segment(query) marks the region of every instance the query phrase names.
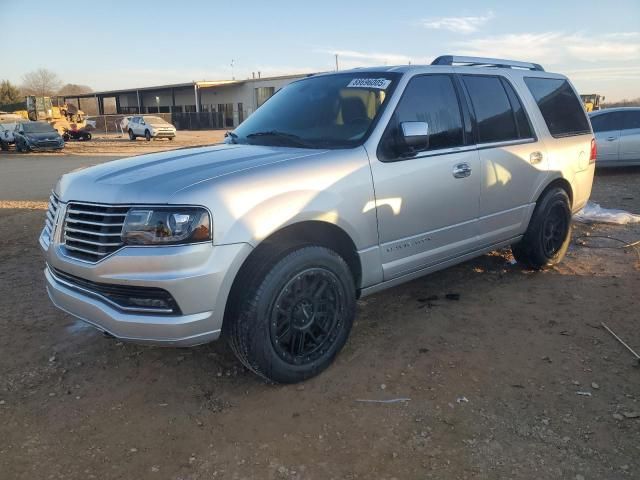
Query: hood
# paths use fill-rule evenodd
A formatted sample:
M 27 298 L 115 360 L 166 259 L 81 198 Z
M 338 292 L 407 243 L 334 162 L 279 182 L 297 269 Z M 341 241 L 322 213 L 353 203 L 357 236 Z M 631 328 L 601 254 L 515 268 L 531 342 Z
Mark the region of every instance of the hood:
M 26 133 L 22 134 L 29 140 L 32 141 L 55 140 L 60 140 L 61 136 L 55 131 L 50 132 L 36 133 Z
M 150 123 L 148 125 L 154 128 L 169 128 L 173 129 L 176 128 L 172 125 L 167 123 Z
M 167 203 L 173 194 L 196 184 L 242 171 L 303 157 L 320 154 L 323 150 L 316 150 L 281 147 L 231 144 L 197 148 L 184 149 L 146 155 L 113 161 L 74 172 L 61 177 L 54 191 L 62 201 L 66 202 L 71 200 L 114 204 L 121 203 L 139 203 L 156 204 Z

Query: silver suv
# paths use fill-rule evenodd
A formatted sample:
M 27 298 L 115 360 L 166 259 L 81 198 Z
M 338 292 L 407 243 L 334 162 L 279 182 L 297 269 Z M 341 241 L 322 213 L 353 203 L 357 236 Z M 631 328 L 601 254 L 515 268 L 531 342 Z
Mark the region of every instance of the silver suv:
M 226 138 L 225 144 L 152 154 L 110 162 L 62 176 L 54 189 L 40 242 L 45 252 L 47 290 L 54 305 L 114 336 L 134 342 L 186 346 L 212 341 L 224 334 L 245 367 L 274 382 L 298 382 L 323 371 L 346 343 L 355 315 L 356 299 L 510 244 L 517 261 L 535 270 L 561 261 L 569 243 L 572 213 L 584 206 L 591 192 L 596 152 L 591 127 L 576 92 L 565 76 L 545 72 L 539 65 L 505 60 L 444 56 L 429 66 L 403 66 L 362 69 L 311 76 L 284 87 Z

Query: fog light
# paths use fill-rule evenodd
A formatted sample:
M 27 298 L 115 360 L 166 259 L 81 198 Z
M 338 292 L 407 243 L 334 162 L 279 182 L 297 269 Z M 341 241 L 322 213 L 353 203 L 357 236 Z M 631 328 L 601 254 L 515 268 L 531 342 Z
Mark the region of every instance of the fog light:
M 173 308 L 168 304 L 168 302 L 162 299 L 152 298 L 143 298 L 129 297 L 128 301 L 131 306 L 134 306 L 146 308 L 156 308 L 169 309 Z

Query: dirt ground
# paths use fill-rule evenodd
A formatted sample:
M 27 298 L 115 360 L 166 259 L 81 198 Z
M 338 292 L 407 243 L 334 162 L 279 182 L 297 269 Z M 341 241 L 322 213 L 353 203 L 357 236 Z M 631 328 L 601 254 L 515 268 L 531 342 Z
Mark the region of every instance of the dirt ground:
M 333 366 L 318 377 L 298 386 L 269 386 L 242 368 L 222 341 L 188 350 L 142 347 L 107 338 L 51 306 L 43 287 L 43 261 L 36 243 L 45 215 L 38 205 L 0 203 L 0 478 L 7 479 L 397 479 L 640 479 L 640 368 L 634 367 L 631 355 L 599 326 L 604 321 L 632 346 L 640 351 L 640 269 L 638 252 L 595 235 L 610 235 L 628 242 L 640 240 L 640 226 L 577 226 L 568 256 L 560 267 L 536 273 L 514 265 L 508 251 L 500 251 L 361 300 L 351 338 Z M 592 198 L 607 207 L 640 212 L 640 169 L 598 173 Z M 399 400 L 394 403 L 372 403 L 359 400 Z M 450 293 L 459 294 L 458 301 L 445 298 Z
M 45 153 L 48 155 L 62 157 L 66 155 L 134 155 L 194 146 L 209 145 L 215 143 L 219 143 L 223 141 L 226 130 L 178 131 L 174 140 L 160 139 L 147 142 L 143 137 L 131 142 L 126 134 L 122 135 L 113 133 L 108 134 L 97 131 L 92 131 L 92 139 L 88 141 L 69 141 L 65 143 L 65 148 L 60 152 Z M 0 152 L 0 158 L 8 153 Z M 15 153 L 13 147 L 9 153 Z M 32 154 L 24 154 L 27 156 Z

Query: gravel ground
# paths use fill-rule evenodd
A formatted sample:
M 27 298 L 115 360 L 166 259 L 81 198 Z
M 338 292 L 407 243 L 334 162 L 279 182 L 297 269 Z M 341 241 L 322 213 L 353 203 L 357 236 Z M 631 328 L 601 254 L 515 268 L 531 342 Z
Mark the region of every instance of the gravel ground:
M 333 366 L 318 377 L 298 386 L 267 386 L 240 366 L 223 342 L 187 349 L 162 349 L 125 344 L 106 337 L 52 307 L 46 298 L 37 238 L 44 219 L 43 203 L 18 203 L 0 187 L 0 478 L 5 479 L 332 479 L 535 479 L 640 479 L 640 368 L 634 368 L 631 355 L 599 326 L 604 321 L 636 349 L 640 350 L 639 310 L 640 268 L 637 251 L 594 236 L 607 234 L 629 242 L 640 239 L 640 226 L 576 226 L 574 243 L 561 266 L 537 274 L 513 264 L 509 251 L 500 251 L 361 300 L 351 338 Z M 604 206 L 640 212 L 640 170 L 598 173 L 592 198 Z M 0 159 L 0 179 L 6 178 L 6 164 Z M 403 398 L 395 403 L 360 402 Z M 16 192 L 29 186 L 13 181 Z M 459 294 L 459 300 L 447 300 L 449 293 Z

